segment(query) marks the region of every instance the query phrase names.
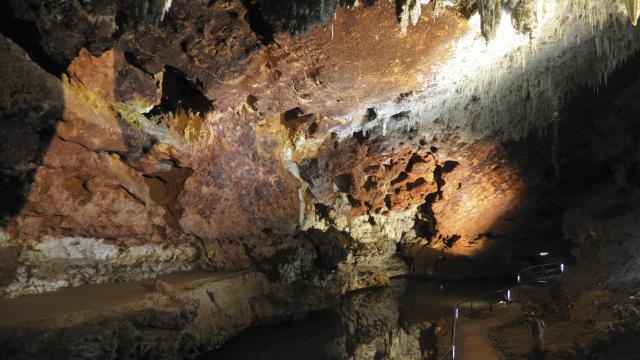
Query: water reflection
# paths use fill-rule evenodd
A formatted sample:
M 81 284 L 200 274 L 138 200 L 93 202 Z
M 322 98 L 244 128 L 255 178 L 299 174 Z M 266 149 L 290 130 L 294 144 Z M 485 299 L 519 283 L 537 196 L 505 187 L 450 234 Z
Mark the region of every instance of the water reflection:
M 438 336 L 445 336 L 448 328 L 445 318 L 449 317 L 456 303 L 464 299 L 503 287 L 506 283 L 494 282 L 452 282 L 446 283 L 419 281 L 395 280 L 390 287 L 359 292 L 348 295 L 337 307 L 309 314 L 301 320 L 280 324 L 256 327 L 246 330 L 216 351 L 203 356 L 200 360 L 227 359 L 241 360 L 248 359 L 271 359 L 275 360 L 302 359 L 306 360 L 345 359 L 436 359 L 446 348 L 447 341 L 438 341 Z

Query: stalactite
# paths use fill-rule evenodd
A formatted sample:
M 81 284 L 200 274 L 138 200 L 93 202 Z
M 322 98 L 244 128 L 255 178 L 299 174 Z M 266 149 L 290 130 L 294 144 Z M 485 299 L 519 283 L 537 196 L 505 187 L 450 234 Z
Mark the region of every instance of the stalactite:
M 480 0 L 478 4 L 479 13 L 481 17 L 481 31 L 484 37 L 488 40 L 490 40 L 494 38 L 496 34 L 496 30 L 500 22 L 501 14 L 501 4 L 500 0 Z
M 625 5 L 627 13 L 633 25 L 636 26 L 637 24 L 638 19 L 640 15 L 640 8 L 638 5 L 638 0 L 625 0 Z
M 513 8 L 513 25 L 519 32 L 526 33 L 531 33 L 534 29 L 537 24 L 537 20 L 538 0 L 519 0 Z
M 352 0 L 299 0 L 295 1 L 291 0 L 247 0 L 248 3 L 259 3 L 259 7 L 261 15 L 272 31 L 284 30 L 294 35 L 300 35 L 306 32 L 314 26 L 323 26 L 328 24 L 339 7 L 344 7 L 351 8 L 361 3 Z M 363 1 L 364 6 L 370 5 L 373 1 Z
M 401 34 L 405 35 L 410 24 L 415 26 L 418 22 L 422 13 L 422 6 L 428 4 L 431 0 L 396 0 L 396 13 L 398 20 Z
M 470 29 L 485 29 L 485 34 L 494 34 L 493 40 L 487 41 L 478 37 L 478 30 L 470 32 L 468 36 L 457 41 L 450 59 L 432 71 L 425 81 L 423 92 L 418 92 L 401 104 L 376 104 L 377 119 L 365 124 L 363 131 L 369 131 L 378 125 L 385 136 L 412 126 L 420 130 L 428 129 L 437 121 L 452 127 L 468 128 L 472 136 L 481 136 L 497 132 L 506 139 L 517 140 L 534 131 L 544 134 L 552 124 L 553 115 L 563 104 L 564 99 L 576 88 L 589 85 L 595 89 L 607 83 L 608 74 L 640 49 L 640 32 L 627 21 L 623 2 L 605 2 L 589 0 L 576 0 L 561 2 L 554 0 L 534 0 L 536 19 L 529 32 L 518 29 L 513 24 L 524 19 L 512 19 L 514 13 L 535 11 L 527 1 L 505 3 L 502 22 L 489 21 L 486 17 L 491 6 L 498 6 L 493 2 L 483 0 L 485 19 L 476 14 L 469 19 Z M 404 111 L 408 114 L 400 121 L 388 121 L 393 115 Z M 350 128 L 341 137 L 350 135 L 355 130 Z M 519 6 L 526 6 L 528 10 L 517 10 Z

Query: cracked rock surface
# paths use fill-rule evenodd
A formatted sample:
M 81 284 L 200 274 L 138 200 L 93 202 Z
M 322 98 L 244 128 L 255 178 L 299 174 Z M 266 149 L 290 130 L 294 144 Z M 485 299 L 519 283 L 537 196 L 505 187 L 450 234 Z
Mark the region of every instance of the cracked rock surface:
M 635 281 L 636 266 L 627 259 L 637 252 L 634 243 L 638 171 L 637 134 L 633 97 L 640 36 L 622 2 L 530 0 L 432 1 L 265 0 L 191 1 L 6 1 L 1 4 L 0 64 L 0 295 L 8 298 L 47 293 L 69 287 L 141 280 L 183 271 L 250 272 L 261 279 L 247 283 L 246 292 L 278 287 L 293 294 L 301 287 L 320 299 L 299 309 L 321 308 L 321 302 L 358 289 L 386 286 L 394 276 L 409 275 L 443 278 L 495 277 L 513 273 L 534 254 L 548 250 L 582 259 L 584 269 L 598 263 L 605 270 L 596 281 L 612 284 L 610 273 L 622 270 L 624 281 Z M 585 120 L 591 108 L 583 104 L 599 104 L 605 111 L 601 118 Z M 252 321 L 245 321 L 214 340 L 215 347 Z M 176 320 L 191 323 L 195 314 L 183 306 Z M 614 261 L 602 261 L 602 251 L 617 254 Z M 606 91 L 610 85 L 611 94 L 596 98 L 590 90 Z M 584 279 L 586 288 L 597 279 Z

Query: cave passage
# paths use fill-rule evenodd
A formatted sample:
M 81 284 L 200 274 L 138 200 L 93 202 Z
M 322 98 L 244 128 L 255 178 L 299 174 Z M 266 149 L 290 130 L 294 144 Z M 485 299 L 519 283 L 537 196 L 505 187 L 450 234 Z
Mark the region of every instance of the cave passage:
M 258 358 L 267 360 L 284 359 L 326 359 L 370 355 L 367 345 L 375 344 L 374 358 L 442 358 L 447 348 L 439 348 L 435 341 L 442 330 L 443 319 L 449 320 L 456 304 L 465 299 L 473 297 L 513 284 L 513 281 L 500 280 L 486 281 L 442 281 L 394 280 L 388 288 L 369 290 L 347 296 L 336 305 L 328 309 L 307 314 L 302 314 L 278 324 L 257 326 L 242 332 L 216 351 L 201 356 L 199 360 L 218 359 L 230 359 L 245 360 Z M 385 342 L 391 342 L 390 347 L 379 346 Z
M 640 332 L 640 98 L 640 0 L 138 0 L 4 0 L 0 6 L 0 359 L 314 359 L 351 360 L 636 359 Z

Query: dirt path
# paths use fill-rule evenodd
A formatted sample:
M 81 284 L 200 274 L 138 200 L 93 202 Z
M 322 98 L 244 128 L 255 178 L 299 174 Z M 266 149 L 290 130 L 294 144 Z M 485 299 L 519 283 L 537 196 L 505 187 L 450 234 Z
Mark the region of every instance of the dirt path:
M 151 292 L 155 279 L 96 285 L 87 285 L 65 289 L 56 292 L 33 295 L 27 295 L 12 299 L 0 299 L 0 325 L 38 320 L 43 321 L 48 318 L 67 315 L 85 311 L 95 311 L 113 307 L 123 306 L 143 299 Z M 193 286 L 201 281 L 206 282 L 222 280 L 241 274 L 245 272 L 214 273 L 194 271 L 190 272 L 176 273 L 161 276 L 157 278 L 177 288 Z
M 519 304 L 513 304 L 509 306 L 505 305 L 500 306 L 485 318 L 479 319 L 465 318 L 461 319 L 457 334 L 456 349 L 456 359 L 463 360 L 499 360 L 503 358 L 493 346 L 491 341 L 488 336 L 490 329 L 510 322 L 522 316 L 521 307 Z

